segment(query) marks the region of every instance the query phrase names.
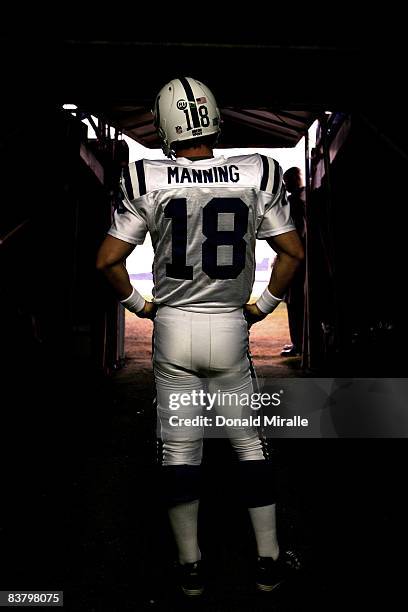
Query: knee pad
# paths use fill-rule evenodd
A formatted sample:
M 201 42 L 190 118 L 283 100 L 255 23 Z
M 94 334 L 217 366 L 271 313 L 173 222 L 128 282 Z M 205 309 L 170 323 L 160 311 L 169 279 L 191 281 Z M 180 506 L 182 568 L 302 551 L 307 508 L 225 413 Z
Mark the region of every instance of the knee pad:
M 200 498 L 201 484 L 201 465 L 166 465 L 161 468 L 162 479 L 161 477 L 164 502 L 170 507 L 178 504 L 185 503 L 196 500 Z
M 276 489 L 276 481 L 273 464 L 266 460 L 252 460 L 248 461 L 238 461 L 238 471 L 239 485 L 241 489 L 241 496 L 245 504 L 248 508 L 265 506 L 276 503 L 277 494 Z

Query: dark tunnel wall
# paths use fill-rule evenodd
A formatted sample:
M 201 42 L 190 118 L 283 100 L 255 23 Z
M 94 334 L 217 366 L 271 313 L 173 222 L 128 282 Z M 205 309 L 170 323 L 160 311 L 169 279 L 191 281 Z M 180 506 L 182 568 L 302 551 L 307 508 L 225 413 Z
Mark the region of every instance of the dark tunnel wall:
M 46 355 L 46 363 L 61 359 L 73 365 L 73 360 L 82 360 L 92 366 L 102 368 L 108 366 L 100 345 L 107 309 L 113 309 L 95 272 L 95 258 L 97 249 L 110 223 L 111 201 L 109 192 L 80 157 L 81 139 L 86 140 L 86 126 L 61 113 L 51 112 L 47 117 L 45 130 L 39 121 L 34 145 L 30 142 L 27 155 L 21 157 L 25 147 L 23 134 L 18 134 L 4 144 L 2 164 L 8 181 L 3 182 L 1 214 L 1 233 L 4 240 L 1 249 L 3 283 L 2 284 L 2 350 L 7 360 L 27 350 Z
M 363 115 L 357 112 L 343 118 L 343 122 L 350 121 L 348 136 L 333 160 L 319 187 L 312 189 L 309 207 L 310 275 L 310 319 L 312 364 L 330 373 L 358 376 L 398 376 L 405 374 L 404 355 L 407 326 L 404 287 L 407 213 L 405 205 L 404 180 L 407 170 L 407 158 L 402 149 L 394 145 L 395 139 L 386 137 L 383 129 L 378 129 Z M 323 162 L 323 136 L 314 153 L 313 167 Z M 327 151 L 334 137 L 327 136 Z
M 81 457 L 80 446 L 98 438 L 97 430 L 103 426 L 104 392 L 102 372 L 112 367 L 117 356 L 115 338 L 109 343 L 110 351 L 106 351 L 106 329 L 115 330 L 118 306 L 98 277 L 95 268 L 96 251 L 110 223 L 111 195 L 80 157 L 80 144 L 86 127 L 51 108 L 39 109 L 29 140 L 21 130 L 3 132 L 0 162 L 2 166 L 0 217 L 1 307 L 0 319 L 1 389 L 0 425 L 3 462 L 2 482 L 8 493 L 1 503 L 1 525 L 17 525 L 8 549 L 2 538 L 7 534 L 0 529 L 0 546 L 9 568 L 15 567 L 14 574 L 17 578 L 22 556 L 28 565 L 38 563 L 38 550 L 42 550 L 42 561 L 60 557 L 65 543 L 49 536 L 53 532 L 61 534 L 61 526 L 68 517 L 57 504 L 63 499 L 68 469 L 73 472 Z M 26 517 L 34 506 L 37 518 L 35 530 Z M 40 539 L 45 531 L 49 534 L 44 545 Z

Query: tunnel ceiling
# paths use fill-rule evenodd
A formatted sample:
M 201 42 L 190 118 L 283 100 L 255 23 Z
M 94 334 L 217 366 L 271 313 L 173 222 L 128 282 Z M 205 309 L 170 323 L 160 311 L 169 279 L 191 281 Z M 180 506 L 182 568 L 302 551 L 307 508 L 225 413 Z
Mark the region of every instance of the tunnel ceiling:
M 165 83 L 178 76 L 191 76 L 205 82 L 215 93 L 223 117 L 223 134 L 219 146 L 232 147 L 290 147 L 296 144 L 316 117 L 328 110 L 353 110 L 377 103 L 383 107 L 393 104 L 386 79 L 392 80 L 394 93 L 399 82 L 392 75 L 396 65 L 389 65 L 383 76 L 382 87 L 378 87 L 378 49 L 368 43 L 359 46 L 349 33 L 346 20 L 339 36 L 333 37 L 311 25 L 305 28 L 303 22 L 289 34 L 284 28 L 271 30 L 270 24 L 243 32 L 234 29 L 219 31 L 213 29 L 204 33 L 179 34 L 152 35 L 142 22 L 132 29 L 138 36 L 115 35 L 95 36 L 48 36 L 0 37 L 2 56 L 13 59 L 4 64 L 3 79 L 17 115 L 18 106 L 26 105 L 28 94 L 32 107 L 41 105 L 40 113 L 51 104 L 73 103 L 88 112 L 105 119 L 131 137 L 149 147 L 158 147 L 150 110 L 156 94 Z
M 335 78 L 332 85 L 317 93 L 316 86 L 312 87 L 307 66 L 322 64 L 323 70 L 330 65 L 333 71 L 353 52 L 348 47 L 331 45 L 322 40 L 318 45 L 303 39 L 296 42 L 274 40 L 274 44 L 270 44 L 271 34 L 263 36 L 259 32 L 251 38 L 247 36 L 244 43 L 232 35 L 221 42 L 207 38 L 205 43 L 187 39 L 164 42 L 150 39 L 95 41 L 74 40 L 65 42 L 71 56 L 94 56 L 94 65 L 102 66 L 112 62 L 121 66 L 114 89 L 116 98 L 92 100 L 82 96 L 74 101 L 88 111 L 103 118 L 143 145 L 154 148 L 160 146 L 153 124 L 151 110 L 156 93 L 168 81 L 178 76 L 191 76 L 205 82 L 215 93 L 221 112 L 223 126 L 219 147 L 294 147 L 318 115 L 330 108 L 330 101 L 337 98 Z
M 225 42 L 167 41 L 135 40 L 76 40 L 66 41 L 65 48 L 77 66 L 80 57 L 90 57 L 89 61 L 97 68 L 114 64 L 120 66 L 117 79 L 100 97 L 81 95 L 71 100 L 90 113 L 102 117 L 129 136 L 147 147 L 155 148 L 160 146 L 153 124 L 151 110 L 156 93 L 168 81 L 178 76 L 191 76 L 205 82 L 215 93 L 221 112 L 223 127 L 219 147 L 291 147 L 296 145 L 319 114 L 330 108 L 330 101 L 337 98 L 335 78 L 331 87 L 317 93 L 315 85 L 310 88 L 310 73 L 300 67 L 315 63 L 330 64 L 333 70 L 352 51 L 344 47 L 335 47 L 322 43 L 320 47 L 307 41 L 303 44 L 270 44 L 267 38 L 255 38 L 244 43 L 233 40 Z

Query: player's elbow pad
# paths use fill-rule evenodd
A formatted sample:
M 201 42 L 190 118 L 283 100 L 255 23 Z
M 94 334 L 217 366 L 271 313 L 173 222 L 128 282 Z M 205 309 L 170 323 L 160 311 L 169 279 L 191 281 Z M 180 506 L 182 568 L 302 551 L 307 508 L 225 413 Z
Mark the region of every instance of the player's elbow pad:
M 130 296 L 124 300 L 120 301 L 123 306 L 130 311 L 134 313 L 140 312 L 144 307 L 145 301 L 141 294 L 133 287 L 133 290 Z

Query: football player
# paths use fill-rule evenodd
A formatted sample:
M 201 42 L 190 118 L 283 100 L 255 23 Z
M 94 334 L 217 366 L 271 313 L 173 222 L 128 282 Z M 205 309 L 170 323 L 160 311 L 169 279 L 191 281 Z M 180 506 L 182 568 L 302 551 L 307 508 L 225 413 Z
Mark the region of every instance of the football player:
M 99 251 L 97 266 L 107 277 L 122 304 L 138 316 L 154 319 L 154 345 L 153 360 L 163 452 L 163 479 L 171 524 L 178 550 L 181 585 L 185 594 L 193 596 L 202 594 L 201 554 L 197 538 L 197 520 L 200 494 L 199 485 L 203 430 L 202 425 L 191 426 L 191 419 L 202 413 L 203 407 L 192 400 L 172 411 L 170 400 L 171 393 L 194 393 L 205 388 L 214 392 L 252 393 L 252 386 L 248 353 L 248 327 L 262 320 L 278 306 L 303 256 L 302 245 L 291 219 L 280 165 L 272 159 L 259 154 L 214 158 L 213 150 L 220 132 L 220 113 L 213 94 L 202 82 L 189 77 L 171 80 L 158 93 L 154 106 L 154 120 L 167 161 L 140 160 L 129 165 L 122 177 L 123 204 L 115 213 L 112 225 Z M 238 456 L 242 487 L 254 530 L 258 553 L 256 583 L 259 590 L 270 591 L 281 581 L 284 565 L 277 540 L 275 516 L 275 493 L 257 429 L 238 425 L 227 430 L 231 443 Z M 148 302 L 132 287 L 124 263 L 136 245 L 143 243 L 148 231 L 151 236 L 154 252 L 153 275 L 154 279 L 153 302 Z M 255 239 L 266 240 L 277 254 L 269 284 L 255 304 L 247 304 L 255 278 Z M 227 416 L 242 415 L 242 408 L 237 404 L 226 407 L 218 405 L 216 409 Z M 176 414 L 178 423 L 189 417 L 189 425 L 173 426 L 171 417 Z

